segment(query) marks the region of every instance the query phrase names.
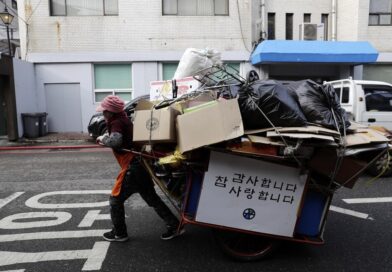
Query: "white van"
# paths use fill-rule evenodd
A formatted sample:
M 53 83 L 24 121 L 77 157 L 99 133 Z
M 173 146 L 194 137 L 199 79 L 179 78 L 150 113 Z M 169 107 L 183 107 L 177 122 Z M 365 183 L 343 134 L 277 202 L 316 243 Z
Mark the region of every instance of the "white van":
M 392 130 L 392 85 L 388 83 L 377 81 L 355 80 L 348 79 L 326 82 L 324 84 L 328 83 L 332 85 L 340 99 L 340 102 L 342 106 L 348 113 L 353 121 L 371 126 L 381 126 L 387 128 L 388 130 Z
M 350 116 L 350 119 L 356 122 L 371 126 L 377 126 L 385 128 L 392 131 L 392 85 L 388 83 L 379 81 L 355 80 L 350 78 L 341 80 L 326 82 L 323 84 L 331 84 L 340 99 L 340 103 Z M 382 156 L 372 165 L 368 168 L 368 172 L 377 177 L 381 172 L 383 176 L 392 176 L 392 160 L 389 159 L 392 154 L 392 148 L 389 152 L 390 155 L 386 154 Z M 387 169 L 383 168 L 388 165 Z

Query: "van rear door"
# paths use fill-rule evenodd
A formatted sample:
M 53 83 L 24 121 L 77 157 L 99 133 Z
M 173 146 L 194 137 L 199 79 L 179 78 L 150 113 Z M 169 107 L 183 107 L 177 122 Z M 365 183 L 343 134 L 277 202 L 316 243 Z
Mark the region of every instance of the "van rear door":
M 364 92 L 365 98 L 366 110 L 362 112 L 362 122 L 369 125 L 382 126 L 388 129 L 392 130 L 392 87 L 387 85 L 366 85 L 365 83 L 362 87 Z

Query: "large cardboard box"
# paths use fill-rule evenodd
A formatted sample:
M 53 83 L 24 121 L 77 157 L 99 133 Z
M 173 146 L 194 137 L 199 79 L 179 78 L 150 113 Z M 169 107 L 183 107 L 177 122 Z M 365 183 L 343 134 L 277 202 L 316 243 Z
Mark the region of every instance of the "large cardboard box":
M 205 174 L 196 215 L 196 221 L 211 224 L 245 230 L 288 237 L 293 237 L 306 181 L 305 177 L 301 177 L 299 169 L 282 165 L 230 154 L 217 152 L 211 152 L 208 170 Z
M 244 132 L 242 120 L 237 99 L 233 99 L 229 100 L 218 100 L 208 106 L 199 108 L 199 109 L 177 116 L 177 129 L 179 149 L 181 153 L 195 149 L 204 146 L 228 140 L 242 136 Z
M 172 107 L 168 107 L 156 110 L 152 108 L 154 104 L 148 101 L 141 101 L 138 105 L 135 110 L 135 115 L 133 133 L 133 141 L 138 142 L 176 142 L 175 118 L 180 113 Z

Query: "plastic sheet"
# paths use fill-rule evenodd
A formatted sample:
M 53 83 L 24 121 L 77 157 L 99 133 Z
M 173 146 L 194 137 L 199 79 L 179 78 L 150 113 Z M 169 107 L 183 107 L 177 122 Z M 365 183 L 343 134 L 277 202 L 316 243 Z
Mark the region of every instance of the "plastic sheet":
M 203 69 L 209 68 L 214 65 L 222 65 L 220 53 L 216 49 L 211 49 L 207 48 L 205 49 L 187 48 L 180 60 L 178 67 L 174 75 L 173 79 L 180 79 L 185 77 L 192 76 L 197 72 Z
M 321 125 L 325 127 L 341 131 L 344 128 L 348 128 L 350 125 L 345 110 L 341 107 L 338 96 L 336 94 L 331 85 L 326 85 L 322 86 L 311 80 L 305 80 L 301 81 L 293 82 L 286 86 L 290 91 L 296 94 L 302 110 L 308 122 L 309 122 Z
M 306 119 L 296 99 L 287 88 L 278 82 L 271 80 L 266 81 L 256 81 L 250 85 L 242 88 L 239 92 L 239 103 L 242 117 L 245 129 L 257 129 L 271 127 L 271 125 L 259 110 L 261 110 L 273 124 L 274 126 L 291 127 L 303 126 L 306 125 Z

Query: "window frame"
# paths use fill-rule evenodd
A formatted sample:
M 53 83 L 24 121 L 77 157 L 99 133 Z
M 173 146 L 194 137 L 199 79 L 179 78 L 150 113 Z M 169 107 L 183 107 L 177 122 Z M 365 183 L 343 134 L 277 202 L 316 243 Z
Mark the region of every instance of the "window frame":
M 118 7 L 119 3 L 118 4 L 119 0 L 115 0 L 117 1 L 117 14 L 105 14 L 105 1 L 107 0 L 101 0 L 102 2 L 102 14 L 96 15 L 68 15 L 67 12 L 67 0 L 63 0 L 65 8 L 64 13 L 65 14 L 54 14 L 53 9 L 53 0 L 49 0 L 49 16 L 52 17 L 77 17 L 96 16 L 119 16 L 119 11 Z
M 369 3 L 369 13 L 368 22 L 368 26 L 391 26 L 392 24 L 392 4 L 391 6 L 391 10 L 388 11 L 390 12 L 371 12 L 370 9 L 371 1 L 373 0 L 370 0 Z M 389 15 L 390 17 L 389 23 L 385 24 L 381 24 L 380 21 L 380 16 L 382 16 L 383 15 Z M 377 23 L 375 24 L 371 24 L 370 21 L 371 21 L 370 18 L 372 16 L 377 16 Z
M 213 2 L 213 8 L 212 15 L 198 15 L 196 9 L 196 13 L 191 15 L 189 14 L 183 15 L 178 13 L 178 0 L 162 0 L 161 3 L 161 8 L 162 16 L 206 16 L 210 17 L 211 16 L 230 16 L 230 1 L 228 0 L 224 0 L 227 4 L 227 14 L 217 14 L 215 11 L 215 1 L 217 0 L 212 0 Z M 164 1 L 176 1 L 177 5 L 176 4 L 177 9 L 176 13 L 167 13 L 169 14 L 164 13 Z
M 130 96 L 130 100 L 125 100 L 123 99 L 125 103 L 126 103 L 133 99 L 134 97 L 133 76 L 132 74 L 131 77 L 131 87 L 129 88 L 96 88 L 96 80 L 95 69 L 95 65 L 108 65 L 125 64 L 129 64 L 131 67 L 131 72 L 133 73 L 132 67 L 132 63 L 93 63 L 92 66 L 92 73 L 93 93 L 93 100 L 94 104 L 99 104 L 102 100 L 101 101 L 97 101 L 96 96 L 97 93 L 108 93 L 108 95 L 116 95 L 119 93 L 125 93 L 129 92 L 131 97 Z

